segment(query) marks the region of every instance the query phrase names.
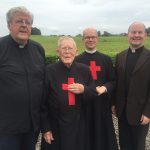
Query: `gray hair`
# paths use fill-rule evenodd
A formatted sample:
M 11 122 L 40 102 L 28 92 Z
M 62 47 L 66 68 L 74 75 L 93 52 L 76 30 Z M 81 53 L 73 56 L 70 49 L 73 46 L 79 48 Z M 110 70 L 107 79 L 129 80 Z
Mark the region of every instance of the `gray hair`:
M 6 15 L 7 24 L 9 24 L 12 20 L 14 16 L 15 13 L 21 13 L 25 14 L 29 16 L 31 20 L 30 19 L 32 25 L 33 23 L 33 14 L 26 8 L 22 6 L 18 7 L 14 7 L 9 10 Z
M 65 40 L 71 41 L 77 50 L 77 46 L 76 43 L 73 38 L 72 38 L 68 36 L 63 36 L 59 38 L 58 43 L 58 48 L 61 46 L 61 42 Z

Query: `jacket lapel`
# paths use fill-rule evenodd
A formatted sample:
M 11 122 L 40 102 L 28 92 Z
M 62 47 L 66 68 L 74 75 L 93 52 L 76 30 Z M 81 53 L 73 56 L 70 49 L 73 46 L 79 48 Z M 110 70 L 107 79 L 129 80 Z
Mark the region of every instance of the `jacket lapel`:
M 139 59 L 138 59 L 134 69 L 133 72 L 134 73 L 141 68 L 147 59 L 150 59 L 149 57 L 149 53 L 147 53 L 147 52 L 144 48 L 143 51 L 142 50 L 140 57 L 139 55 Z
M 121 64 L 123 68 L 123 69 L 125 73 L 126 63 L 126 62 L 128 50 L 124 51 L 124 52 L 122 56 L 121 61 L 122 64 Z

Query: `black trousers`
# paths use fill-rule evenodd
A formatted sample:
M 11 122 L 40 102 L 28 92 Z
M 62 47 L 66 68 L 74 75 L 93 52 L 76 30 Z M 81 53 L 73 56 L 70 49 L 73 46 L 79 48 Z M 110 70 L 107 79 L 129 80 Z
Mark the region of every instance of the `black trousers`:
M 120 118 L 118 118 L 119 132 L 119 141 L 121 150 L 145 150 L 145 145 L 146 137 L 148 132 L 149 126 L 149 124 L 145 125 L 129 125 L 129 124 L 126 117 L 126 113 L 124 112 Z
M 1 134 L 0 132 L 0 150 L 35 150 L 35 146 L 37 141 L 38 135 L 38 133 L 29 132 L 31 133 L 15 134 Z

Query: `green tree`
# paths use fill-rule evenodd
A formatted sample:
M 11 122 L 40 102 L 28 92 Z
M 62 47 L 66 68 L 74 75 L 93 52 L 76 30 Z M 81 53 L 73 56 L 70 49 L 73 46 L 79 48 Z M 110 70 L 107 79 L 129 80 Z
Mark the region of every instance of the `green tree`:
M 99 31 L 97 31 L 97 35 L 100 36 L 101 36 L 101 32 Z
M 41 33 L 40 29 L 36 28 L 37 27 L 32 27 L 31 35 L 41 35 Z
M 150 35 L 150 28 L 149 26 L 146 30 L 148 35 Z

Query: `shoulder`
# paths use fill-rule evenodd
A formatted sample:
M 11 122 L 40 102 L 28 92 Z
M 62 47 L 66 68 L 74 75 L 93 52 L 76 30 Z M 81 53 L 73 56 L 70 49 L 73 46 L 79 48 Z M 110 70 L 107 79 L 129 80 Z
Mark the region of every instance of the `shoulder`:
M 96 55 L 98 56 L 106 59 L 110 59 L 111 58 L 107 55 L 98 51 L 96 51 Z
M 77 56 L 76 55 L 76 60 L 79 60 L 83 58 L 86 54 L 84 51 L 83 53 L 82 53 Z
M 103 53 L 97 51 L 96 53 L 97 57 L 101 59 L 102 61 L 103 59 L 103 62 L 107 63 L 111 63 L 112 61 L 111 57 Z
M 54 63 L 46 65 L 47 70 L 52 69 L 54 69 L 57 65 L 58 62 Z
M 10 44 L 9 43 L 9 35 L 5 36 L 0 38 L 0 56 L 2 57 L 4 53 L 5 53 L 7 49 Z
M 56 63 L 48 64 L 46 66 L 46 71 L 49 72 L 54 73 L 55 72 L 59 72 L 60 68 L 60 62 L 54 62 Z
M 128 49 L 126 49 L 117 54 L 117 57 L 120 57 L 125 55 L 126 53 L 127 55 Z
M 37 51 L 41 53 L 41 55 L 45 56 L 45 52 L 43 46 L 39 43 L 30 39 L 29 40 L 29 45 L 33 47 L 37 50 L 39 50 Z
M 150 49 L 149 49 L 145 47 L 143 49 L 144 52 L 150 55 Z
M 6 45 L 9 39 L 9 36 L 7 35 L 8 36 L 1 37 L 0 40 L 0 45 L 4 44 L 2 45 L 4 45 L 5 43 Z
M 82 71 L 89 71 L 89 67 L 86 65 L 82 63 L 76 62 L 75 63 L 77 68 Z
M 30 39 L 29 40 L 29 44 L 36 47 L 40 49 L 43 49 L 42 45 L 39 43 Z

